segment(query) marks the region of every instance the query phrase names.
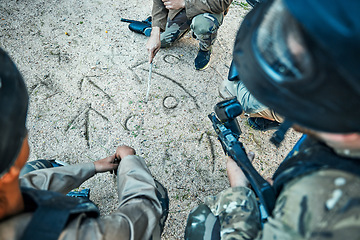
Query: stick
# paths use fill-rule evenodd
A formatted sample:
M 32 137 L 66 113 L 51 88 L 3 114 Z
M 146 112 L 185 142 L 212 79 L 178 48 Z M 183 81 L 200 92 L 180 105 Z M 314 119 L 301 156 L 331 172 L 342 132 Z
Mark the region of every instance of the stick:
M 145 102 L 146 104 L 148 101 L 149 94 L 150 90 L 151 82 L 152 69 L 153 63 L 150 63 L 149 66 L 149 74 L 148 81 L 147 90 Z

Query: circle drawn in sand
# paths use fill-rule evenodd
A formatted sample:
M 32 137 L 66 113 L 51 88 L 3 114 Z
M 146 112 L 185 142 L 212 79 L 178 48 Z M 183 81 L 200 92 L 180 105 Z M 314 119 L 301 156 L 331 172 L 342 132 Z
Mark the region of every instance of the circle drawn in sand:
M 168 109 L 172 109 L 176 108 L 179 102 L 177 98 L 171 95 L 167 96 L 163 99 L 163 106 Z

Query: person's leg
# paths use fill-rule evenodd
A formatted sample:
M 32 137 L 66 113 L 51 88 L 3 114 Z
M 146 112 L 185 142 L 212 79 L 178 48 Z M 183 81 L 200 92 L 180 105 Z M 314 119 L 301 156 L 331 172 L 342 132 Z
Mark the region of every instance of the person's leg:
M 169 209 L 169 200 L 167 190 L 161 183 L 154 179 L 156 186 L 156 193 L 157 197 L 159 200 L 162 207 L 162 214 L 159 220 L 159 223 L 155 228 L 152 235 L 151 240 L 159 240 L 161 239 L 161 235 L 164 229 L 165 223 L 168 215 Z
M 200 49 L 204 51 L 207 51 L 211 49 L 211 47 L 216 39 L 217 33 L 218 28 L 220 27 L 223 21 L 223 17 L 224 17 L 223 13 L 218 14 L 204 13 L 205 14 L 200 14 L 194 17 L 192 20 L 190 27 L 193 32 L 195 36 L 199 41 Z
M 197 207 L 193 209 L 190 213 L 188 217 L 187 224 L 185 229 L 185 233 L 184 240 L 220 240 L 220 225 L 219 218 L 217 218 L 205 204 L 202 204 Z
M 208 65 L 210 61 L 211 52 L 211 48 L 216 38 L 218 29 L 222 23 L 224 17 L 223 13 L 217 14 L 203 13 L 205 14 L 200 14 L 194 17 L 190 26 L 196 39 L 200 40 L 199 41 L 199 51 L 197 56 L 195 59 L 195 67 L 197 70 L 201 70 L 205 69 Z
M 243 82 L 239 80 L 235 81 L 224 80 L 222 84 L 219 89 L 219 93 L 222 98 L 227 98 L 231 97 L 236 96 L 241 105 L 246 116 L 248 116 L 251 114 L 256 114 L 269 108 L 266 107 L 266 106 L 261 103 L 251 94 L 250 93 L 243 83 Z
M 185 10 L 183 10 L 177 14 L 172 20 L 168 19 L 165 31 L 160 35 L 161 45 L 162 48 L 166 47 L 170 47 L 174 42 L 182 37 L 190 28 L 190 22 L 186 16 L 186 14 Z
M 226 98 L 236 96 L 243 108 L 243 112 L 242 117 L 249 117 L 248 122 L 251 128 L 258 130 L 264 131 L 274 129 L 279 127 L 280 123 L 285 119 L 281 116 L 258 101 L 248 90 L 244 85 L 241 80 L 230 81 L 226 79 L 224 80 L 219 89 L 219 93 L 221 97 Z
M 254 114 L 250 114 L 249 116 L 254 118 L 257 117 L 263 118 L 268 120 L 275 121 L 279 123 L 282 123 L 284 120 L 284 118 L 274 111 L 268 108 L 260 112 Z

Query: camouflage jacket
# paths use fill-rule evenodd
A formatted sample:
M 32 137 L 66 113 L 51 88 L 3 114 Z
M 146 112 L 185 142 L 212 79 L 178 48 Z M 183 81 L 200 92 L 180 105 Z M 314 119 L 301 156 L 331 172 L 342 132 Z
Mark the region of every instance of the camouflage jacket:
M 233 0 L 185 0 L 185 7 L 187 18 L 191 20 L 194 16 L 204 13 L 221 13 L 227 11 L 232 1 Z M 160 29 L 164 30 L 167 22 L 167 18 L 173 19 L 182 9 L 174 10 L 170 10 L 166 9 L 162 1 L 163 0 L 153 0 L 152 17 L 152 26 L 156 27 L 160 27 Z
M 221 239 L 277 239 L 286 240 L 309 239 L 359 239 L 360 235 L 360 178 L 356 175 L 351 174 L 340 170 L 331 170 L 327 169 L 313 172 L 309 174 L 294 179 L 285 185 L 277 199 L 275 208 L 272 215 L 261 229 L 257 202 L 254 194 L 250 189 L 243 187 L 229 188 L 214 197 L 208 197 L 205 202 L 214 214 L 219 216 L 221 225 Z

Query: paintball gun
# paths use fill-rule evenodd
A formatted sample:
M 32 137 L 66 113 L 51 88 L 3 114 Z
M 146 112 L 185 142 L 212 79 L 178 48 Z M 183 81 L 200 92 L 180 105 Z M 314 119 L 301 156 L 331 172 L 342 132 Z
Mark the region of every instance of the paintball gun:
M 149 37 L 151 33 L 152 29 L 151 24 L 152 26 L 152 18 L 150 15 L 146 20 L 142 21 L 131 20 L 129 19 L 121 18 L 121 21 L 124 22 L 130 23 L 128 27 L 129 27 L 130 30 L 144 35 Z
M 90 189 L 86 188 L 88 189 L 78 190 L 73 190 L 67 194 L 67 196 L 74 197 L 80 197 L 89 199 L 90 197 Z
M 218 138 L 226 155 L 230 156 L 242 170 L 249 181 L 255 193 L 261 202 L 260 208 L 261 213 L 264 209 L 265 211 L 261 215 L 269 216 L 274 208 L 275 202 L 275 193 L 272 187 L 255 169 L 248 158 L 242 143 L 238 139 L 241 133 L 241 130 L 239 125 L 235 118 L 242 114 L 242 108 L 236 97 L 222 101 L 215 105 L 214 110 L 215 111 L 208 115 L 212 123 L 214 129 L 218 136 Z M 263 208 L 262 210 L 261 204 Z
M 253 7 L 254 7 L 263 2 L 265 1 L 263 0 L 246 0 L 246 2 L 252 6 Z

